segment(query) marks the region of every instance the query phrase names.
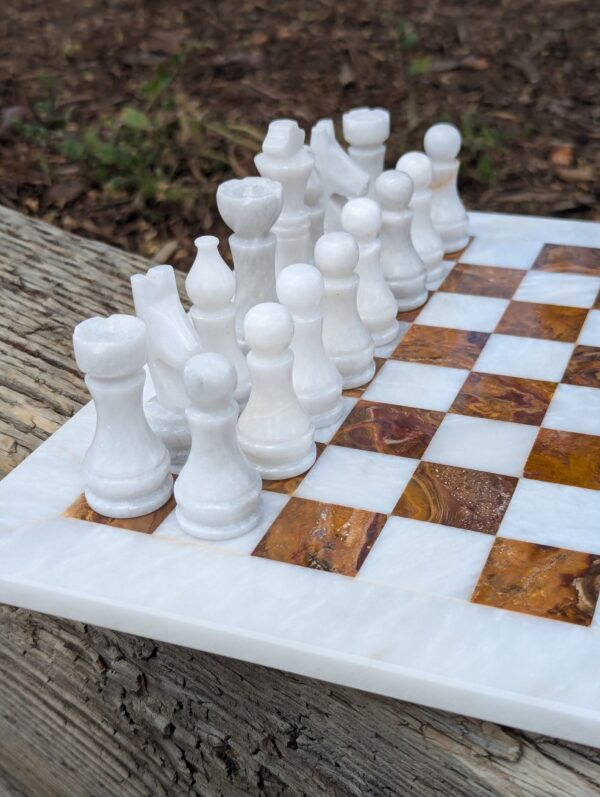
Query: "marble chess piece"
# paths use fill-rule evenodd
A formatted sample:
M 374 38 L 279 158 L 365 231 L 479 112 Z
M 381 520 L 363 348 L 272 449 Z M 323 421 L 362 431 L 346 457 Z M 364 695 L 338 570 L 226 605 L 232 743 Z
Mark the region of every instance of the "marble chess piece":
M 344 389 L 356 388 L 367 383 L 373 378 L 375 371 L 373 338 L 359 316 L 357 305 L 359 278 L 356 273 L 359 257 L 359 247 L 352 236 L 343 232 L 333 232 L 322 236 L 315 246 L 315 264 L 325 279 L 322 305 L 323 319 L 323 345 L 326 353 L 341 375 Z
M 192 443 L 189 456 L 175 484 L 176 518 L 182 529 L 191 535 L 208 540 L 223 540 L 240 536 L 255 527 L 261 516 L 261 495 L 262 483 L 257 471 L 244 456 L 238 444 L 236 428 L 239 407 L 233 397 L 236 384 L 236 372 L 229 360 L 219 353 L 209 352 L 194 356 L 186 363 L 183 373 L 184 385 L 191 404 L 185 411 L 191 432 Z
M 383 170 L 386 148 L 385 143 L 389 137 L 390 131 L 390 112 L 383 108 L 357 107 L 343 114 L 342 121 L 344 139 L 349 143 L 348 153 L 351 158 L 369 177 L 369 185 L 368 196 L 375 199 L 375 180 Z
M 325 206 L 323 200 L 323 185 L 317 169 L 313 168 L 306 187 L 304 200 L 310 215 L 311 244 L 310 249 L 310 263 L 314 262 L 314 248 L 317 241 L 324 232 Z
M 431 191 L 432 169 L 430 160 L 424 153 L 413 151 L 405 154 L 399 159 L 396 165 L 397 170 L 407 173 L 412 180 L 414 189 L 410 203 L 410 207 L 413 212 L 411 235 L 415 248 L 425 265 L 427 272 L 427 286 L 434 289 L 444 274 L 444 266 L 443 262 L 444 246 L 441 236 L 434 227 L 431 220 Z
M 326 427 L 339 420 L 343 411 L 342 396 L 342 377 L 324 350 L 322 336 L 323 318 L 321 309 L 324 287 L 323 277 L 318 269 L 308 264 L 292 264 L 281 271 L 277 279 L 277 293 L 280 303 L 290 311 L 294 324 L 294 336 L 290 347 L 294 355 L 293 368 L 293 386 L 300 404 L 309 415 L 316 428 Z
M 188 398 L 184 389 L 182 372 L 186 361 L 201 350 L 199 338 L 180 301 L 173 268 L 168 265 L 159 265 L 149 269 L 145 275 L 137 274 L 130 277 L 136 315 L 147 325 L 148 365 L 156 395 L 145 404 L 146 416 L 151 427 L 164 442 L 171 456 L 171 468 L 173 473 L 178 473 L 188 456 L 191 440 L 184 410 L 188 404 Z
M 275 270 L 276 274 L 287 265 L 298 262 L 306 262 L 311 254 L 310 212 L 304 203 L 304 194 L 314 163 L 313 157 L 304 145 L 305 133 L 293 119 L 279 119 L 271 122 L 260 153 L 255 158 L 256 167 L 262 176 L 278 182 L 283 186 L 283 203 L 281 212 L 272 229 L 277 241 L 275 260 Z
M 406 173 L 395 170 L 388 170 L 379 175 L 375 183 L 376 197 L 382 210 L 381 249 L 380 260 L 383 274 L 398 303 L 398 310 L 405 311 L 419 307 L 426 302 L 428 295 L 426 288 L 426 269 L 412 242 L 411 236 L 412 212 L 408 206 L 413 192 L 412 180 Z
M 144 368 L 146 361 L 146 327 L 140 319 L 127 315 L 113 315 L 107 318 L 95 317 L 86 320 L 76 326 L 73 337 L 75 357 L 96 406 L 96 427 L 93 440 L 83 459 L 83 478 L 86 500 L 95 512 L 113 518 L 137 517 L 154 511 L 166 503 L 172 492 L 173 479 L 170 473 L 170 456 L 164 444 L 151 429 L 144 415 L 143 402 L 143 389 L 146 376 Z
M 334 125 L 332 119 L 321 119 L 311 129 L 310 148 L 315 160 L 315 165 L 323 185 L 323 200 L 325 207 L 325 217 L 324 226 L 325 232 L 341 231 L 341 209 L 348 198 L 363 196 L 367 193 L 369 185 L 369 175 L 352 160 L 336 139 Z
M 235 321 L 236 335 L 239 345 L 246 350 L 243 326 L 245 316 L 249 309 L 257 304 L 276 300 L 275 281 L 275 265 L 276 237 L 270 230 L 281 212 L 283 197 L 281 184 L 264 177 L 247 177 L 240 179 L 232 179 L 219 185 L 216 195 L 218 210 L 225 223 L 234 231 L 228 239 L 234 263 L 236 288 L 234 303 L 236 311 Z
M 307 412 L 302 408 L 294 391 L 292 381 L 293 355 L 290 349 L 294 331 L 293 320 L 288 310 L 279 303 L 263 303 L 252 308 L 247 314 L 245 320 L 245 334 L 250 350 L 247 357 L 251 378 L 251 393 L 247 404 L 238 421 L 238 439 L 242 450 L 263 478 L 272 480 L 292 477 L 307 471 L 316 460 L 316 447 L 314 441 L 314 426 Z
M 466 211 L 459 196 L 457 182 L 460 165 L 458 158 L 462 142 L 460 131 L 452 124 L 440 123 L 428 128 L 424 138 L 424 149 L 432 164 L 432 192 L 431 215 L 432 223 L 442 237 L 445 253 L 452 253 L 464 249 L 468 242 L 468 219 Z
M 236 370 L 237 380 L 234 397 L 240 406 L 245 405 L 250 391 L 250 378 L 245 356 L 238 344 L 235 333 L 235 307 L 232 300 L 235 292 L 235 277 L 221 256 L 218 249 L 219 240 L 213 236 L 203 236 L 196 239 L 197 256 L 187 276 L 185 284 L 188 296 L 193 304 L 189 313 L 199 338 L 202 350 L 206 352 L 217 352 L 225 356 L 232 364 Z
M 372 336 L 376 348 L 391 343 L 399 333 L 399 324 L 397 320 L 397 301 L 385 280 L 381 268 L 380 259 L 381 245 L 379 239 L 382 222 L 382 214 L 377 202 L 367 197 L 348 200 L 342 211 L 342 224 L 344 231 L 352 235 L 359 246 L 359 257 L 357 271 L 360 278 L 358 288 L 358 310 L 360 317 Z

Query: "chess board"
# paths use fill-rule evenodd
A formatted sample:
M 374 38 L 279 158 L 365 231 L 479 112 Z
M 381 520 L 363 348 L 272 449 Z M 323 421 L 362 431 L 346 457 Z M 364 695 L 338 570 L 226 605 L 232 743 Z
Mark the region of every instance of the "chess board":
M 0 601 L 238 658 L 583 743 L 600 745 L 600 611 L 597 607 L 600 584 L 600 224 L 474 213 L 470 215 L 470 244 L 447 262 L 447 274 L 422 309 L 400 315 L 401 338 L 377 353 L 377 373 L 369 385 L 345 392 L 343 420 L 317 434 L 319 456 L 310 471 L 296 478 L 263 484 L 263 518 L 258 528 L 236 540 L 208 543 L 188 536 L 177 527 L 171 503 L 151 515 L 122 522 L 94 514 L 83 499 L 79 464 L 95 430 L 94 409 L 88 404 L 0 484 Z

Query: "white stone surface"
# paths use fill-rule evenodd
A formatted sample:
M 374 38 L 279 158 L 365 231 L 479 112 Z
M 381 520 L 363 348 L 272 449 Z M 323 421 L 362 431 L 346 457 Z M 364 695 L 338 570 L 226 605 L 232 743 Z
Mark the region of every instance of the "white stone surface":
M 477 236 L 460 257 L 460 262 L 465 264 L 487 266 L 503 267 L 517 269 L 529 269 L 534 263 L 542 248 L 542 244 L 536 241 L 515 239 L 508 237 L 503 237 L 497 240 Z M 505 234 L 506 236 L 506 227 L 504 227 Z
M 472 211 L 467 214 L 469 218 L 469 234 L 490 241 L 503 242 L 510 241 L 514 242 L 539 241 L 538 253 L 542 243 L 583 246 L 600 248 L 600 228 L 596 222 L 531 216 L 522 216 L 510 214 L 486 213 Z M 503 251 L 498 246 L 495 251 Z
M 492 334 L 484 346 L 474 367 L 474 371 L 526 378 L 560 382 L 574 349 L 574 344 L 562 342 L 499 334 Z
M 600 436 L 600 389 L 596 388 L 566 384 L 558 384 L 542 423 L 543 427 L 573 432 Z M 600 447 L 600 438 L 598 443 Z
M 523 301 L 584 308 L 591 308 L 600 289 L 600 277 L 572 274 L 551 273 L 537 270 L 532 270 L 527 273 L 514 294 L 513 299 Z
M 375 180 L 383 170 L 386 150 L 385 143 L 389 137 L 390 131 L 390 112 L 383 108 L 358 107 L 344 113 L 342 117 L 342 126 L 344 138 L 349 143 L 348 154 L 352 159 L 369 177 L 369 196 L 376 199 L 374 186 Z
M 468 218 L 463 204 L 458 193 L 457 181 L 460 164 L 458 157 L 462 143 L 461 134 L 455 126 L 445 123 L 438 123 L 429 128 L 424 136 L 424 149 L 432 164 L 432 191 L 431 214 L 432 223 L 441 236 L 444 243 L 444 251 L 448 253 L 461 251 L 468 242 Z
M 507 299 L 440 292 L 431 296 L 427 304 L 419 314 L 415 321 L 419 324 L 475 331 L 493 332 L 509 303 Z
M 347 396 L 342 396 L 341 402 L 342 408 L 341 414 L 338 420 L 330 425 L 316 429 L 315 432 L 315 442 L 328 443 L 332 438 L 352 409 L 356 403 L 357 399 Z
M 600 310 L 591 310 L 588 314 L 582 328 L 577 342 L 582 345 L 593 346 L 600 347 Z
M 434 410 L 447 411 L 450 407 L 469 374 L 467 370 L 393 360 L 388 360 L 380 370 L 363 395 L 364 400 L 369 400 Z

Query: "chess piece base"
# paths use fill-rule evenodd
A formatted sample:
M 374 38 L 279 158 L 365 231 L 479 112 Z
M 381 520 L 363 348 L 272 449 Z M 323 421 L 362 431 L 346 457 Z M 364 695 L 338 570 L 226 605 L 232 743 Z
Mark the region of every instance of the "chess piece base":
M 341 398 L 340 398 L 333 407 L 326 411 L 319 413 L 310 415 L 312 422 L 316 429 L 329 426 L 337 422 L 342 416 L 344 408 Z
M 399 326 L 398 322 L 394 317 L 393 323 L 388 328 L 381 331 L 375 331 L 371 329 L 371 335 L 376 349 L 392 342 L 399 333 Z
M 418 308 L 426 303 L 428 296 L 428 291 L 424 288 L 418 295 L 413 298 L 398 298 L 398 312 L 404 312 Z M 396 292 L 393 285 L 391 285 L 392 289 Z
M 163 506 L 171 496 L 173 488 L 173 479 L 169 473 L 161 484 L 151 492 L 134 498 L 130 497 L 123 500 L 106 498 L 89 489 L 84 490 L 87 504 L 96 512 L 107 517 L 123 519 L 142 516 L 151 513 Z
M 468 227 L 468 222 L 466 218 L 463 220 L 452 222 L 440 222 L 434 221 L 435 228 L 442 238 L 445 254 L 460 251 L 465 248 L 468 243 L 469 238 L 467 233 Z
M 265 465 L 261 464 L 255 459 L 250 457 L 247 447 L 243 446 L 246 454 L 251 460 L 262 478 L 268 480 L 275 480 L 289 478 L 299 475 L 307 471 L 314 463 L 316 459 L 316 447 L 313 441 L 308 452 L 302 457 L 292 463 L 287 463 L 279 465 Z
M 225 525 L 215 525 L 201 522 L 185 514 L 180 506 L 176 506 L 176 519 L 181 528 L 187 533 L 198 538 L 208 540 L 226 540 L 235 538 L 243 535 L 254 529 L 262 517 L 262 505 L 260 499 L 257 505 L 248 515 L 248 501 L 237 509 L 241 518 Z M 228 515 L 232 508 L 228 505 L 227 509 Z
M 367 367 L 360 370 L 353 371 L 348 373 L 339 369 L 342 376 L 343 382 L 342 382 L 344 390 L 360 387 L 371 381 L 375 373 L 375 364 L 371 356 L 370 362 Z M 337 359 L 335 362 L 336 366 L 339 365 Z

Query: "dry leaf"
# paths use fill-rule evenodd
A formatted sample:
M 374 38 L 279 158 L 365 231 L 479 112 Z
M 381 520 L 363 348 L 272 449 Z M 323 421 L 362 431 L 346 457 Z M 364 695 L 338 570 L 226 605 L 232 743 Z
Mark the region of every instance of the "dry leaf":
M 564 167 L 572 166 L 574 153 L 573 152 L 573 146 L 569 144 L 563 144 L 554 147 L 551 151 L 550 158 L 553 165 Z

